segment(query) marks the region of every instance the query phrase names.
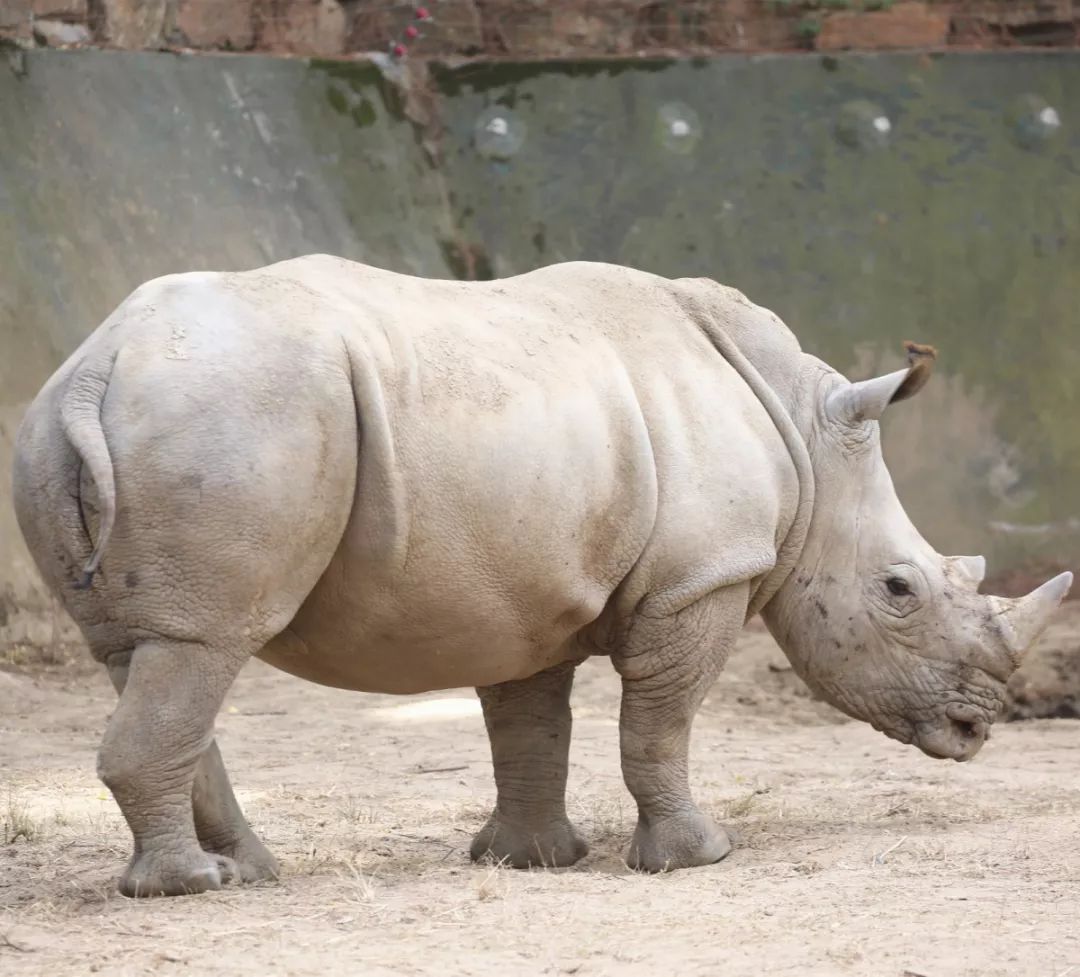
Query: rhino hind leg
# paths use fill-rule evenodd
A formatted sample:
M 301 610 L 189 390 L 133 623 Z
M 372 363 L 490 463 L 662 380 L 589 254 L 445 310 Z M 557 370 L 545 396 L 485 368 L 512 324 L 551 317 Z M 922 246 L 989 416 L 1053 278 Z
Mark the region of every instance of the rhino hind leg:
M 279 867 L 277 861 L 251 829 L 235 797 L 216 741 L 212 741 L 202 755 L 197 766 L 192 795 L 192 801 L 196 832 L 201 846 L 205 851 L 227 857 L 234 863 L 236 880 L 246 883 L 275 880 L 279 877 Z
M 529 678 L 477 689 L 489 735 L 498 797 L 494 811 L 471 845 L 470 854 L 474 860 L 492 860 L 518 868 L 539 867 L 564 867 L 574 864 L 588 852 L 587 846 L 568 819 L 564 802 L 572 721 L 569 701 L 575 664 L 569 663 L 543 671 Z
M 620 722 L 620 746 L 624 779 L 638 806 L 638 821 L 627 857 L 629 867 L 653 873 L 714 863 L 725 857 L 733 847 L 726 831 L 696 807 L 689 788 L 688 755 L 691 726 L 696 712 L 723 665 L 743 623 L 748 597 L 746 586 L 721 590 L 668 617 L 637 617 L 612 661 L 622 676 L 623 689 Z
M 279 863 L 252 831 L 234 795 L 216 740 L 212 740 L 197 762 L 192 792 L 192 806 L 196 832 L 200 845 L 204 851 L 231 859 L 234 878 L 245 883 L 274 880 L 279 877 Z M 130 666 L 131 652 L 111 654 L 107 659 L 109 675 L 118 695 L 122 695 L 126 687 Z
M 191 642 L 159 639 L 138 644 L 131 655 L 111 656 L 109 673 L 121 694 L 100 748 L 98 774 L 113 794 L 134 835 L 134 854 L 119 884 L 121 893 L 133 897 L 188 894 L 217 889 L 227 882 L 244 878 L 245 867 L 226 854 L 204 850 L 197 832 L 193 801 L 197 772 L 211 748 L 213 722 L 226 692 L 248 656 Z M 210 755 L 208 772 L 212 778 L 215 751 Z

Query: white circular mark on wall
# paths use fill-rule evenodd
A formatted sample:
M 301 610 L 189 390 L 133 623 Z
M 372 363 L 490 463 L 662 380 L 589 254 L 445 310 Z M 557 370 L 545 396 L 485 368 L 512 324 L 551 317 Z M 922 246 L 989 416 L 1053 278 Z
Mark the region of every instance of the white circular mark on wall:
M 888 143 L 893 127 L 892 121 L 879 105 L 864 99 L 855 99 L 842 104 L 835 126 L 835 135 L 839 141 L 852 148 L 867 151 L 885 147 Z
M 1061 124 L 1061 119 L 1056 109 L 1051 106 L 1045 106 L 1039 113 L 1038 118 L 1044 125 L 1053 128 L 1058 128 Z
M 516 114 L 501 106 L 491 106 L 480 114 L 474 124 L 473 134 L 475 147 L 481 155 L 493 160 L 508 160 L 520 151 L 525 141 L 527 130 L 525 123 Z
M 1054 140 L 1063 126 L 1061 117 L 1057 109 L 1040 96 L 1028 92 L 1011 100 L 1006 108 L 1006 120 L 1010 127 L 1014 141 L 1028 151 L 1039 151 Z
M 702 129 L 698 115 L 692 108 L 682 102 L 669 102 L 660 107 L 657 117 L 657 137 L 662 146 L 672 152 L 679 154 L 687 154 L 693 151 L 701 137 Z

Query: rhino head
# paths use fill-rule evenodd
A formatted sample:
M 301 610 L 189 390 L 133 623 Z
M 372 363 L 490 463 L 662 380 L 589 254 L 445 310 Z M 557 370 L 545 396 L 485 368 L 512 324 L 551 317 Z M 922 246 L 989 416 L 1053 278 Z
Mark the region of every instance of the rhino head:
M 926 383 L 934 355 L 932 349 L 909 344 L 910 368 L 853 384 L 817 360 L 810 369 L 799 424 L 806 439 L 815 478 L 815 502 L 806 541 L 793 571 L 761 614 L 802 679 L 835 707 L 902 742 L 914 744 L 930 756 L 965 761 L 977 754 L 1002 706 L 1007 681 L 1070 588 L 1073 575 L 1064 572 L 1019 600 L 979 594 L 986 564 L 982 557 L 941 556 L 923 539 L 900 505 L 881 452 L 878 420 L 889 405 L 913 395 Z

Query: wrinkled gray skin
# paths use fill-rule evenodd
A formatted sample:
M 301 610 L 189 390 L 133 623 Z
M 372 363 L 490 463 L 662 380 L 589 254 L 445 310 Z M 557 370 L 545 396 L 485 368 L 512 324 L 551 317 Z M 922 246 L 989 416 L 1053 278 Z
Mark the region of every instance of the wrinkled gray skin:
M 609 655 L 624 682 L 620 728 L 623 773 L 640 813 L 628 857 L 631 865 L 658 871 L 715 862 L 732 847 L 726 832 L 697 809 L 688 788 L 687 753 L 692 719 L 748 616 L 760 610 L 801 676 L 843 710 L 935 756 L 966 760 L 977 752 L 998 709 L 1006 679 L 1068 586 L 1067 574 L 1017 603 L 977 595 L 980 559 L 940 557 L 921 539 L 897 502 L 879 450 L 876 416 L 909 389 L 907 370 L 855 386 L 809 355 L 775 316 L 709 280 L 671 281 L 617 267 L 576 262 L 490 283 L 425 282 L 319 255 L 240 274 L 199 273 L 161 278 L 138 288 L 49 381 L 27 413 L 16 448 L 15 499 L 20 525 L 41 572 L 63 600 L 121 695 L 100 750 L 99 771 L 134 832 L 134 854 L 119 887 L 128 895 L 176 894 L 276 876 L 277 864 L 243 820 L 212 737 L 213 719 L 235 675 L 253 655 L 305 679 L 343 688 L 398 694 L 475 685 L 490 735 L 498 795 L 493 815 L 473 843 L 471 854 L 525 865 L 570 865 L 587 851 L 564 810 L 574 667 L 590 655 Z

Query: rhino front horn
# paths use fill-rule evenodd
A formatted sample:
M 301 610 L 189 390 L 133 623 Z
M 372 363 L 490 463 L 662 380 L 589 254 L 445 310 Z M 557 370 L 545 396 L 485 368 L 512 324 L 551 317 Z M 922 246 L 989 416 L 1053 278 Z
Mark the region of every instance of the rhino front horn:
M 1028 649 L 1045 629 L 1051 616 L 1070 590 L 1074 578 L 1071 572 L 1063 572 L 1024 597 L 1013 600 L 994 598 L 1000 608 L 997 618 L 1001 632 L 1010 653 L 1017 664 Z

